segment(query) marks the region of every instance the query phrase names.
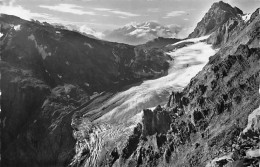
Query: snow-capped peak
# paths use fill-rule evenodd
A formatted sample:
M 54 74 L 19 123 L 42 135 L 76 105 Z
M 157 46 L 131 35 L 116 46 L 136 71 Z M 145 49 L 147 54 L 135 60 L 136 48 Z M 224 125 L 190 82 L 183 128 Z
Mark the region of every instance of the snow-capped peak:
M 102 39 L 104 35 L 102 32 L 99 32 L 91 28 L 86 25 L 77 25 L 71 24 L 63 25 L 57 24 L 57 25 L 69 30 L 73 31 L 77 31 L 89 37 Z
M 134 22 L 127 24 L 120 28 L 114 30 L 107 33 L 104 38 L 111 41 L 126 43 L 131 44 L 142 44 L 159 37 L 170 38 L 175 38 L 177 34 L 173 27 L 166 26 L 162 25 L 155 21 L 149 21 L 141 23 Z

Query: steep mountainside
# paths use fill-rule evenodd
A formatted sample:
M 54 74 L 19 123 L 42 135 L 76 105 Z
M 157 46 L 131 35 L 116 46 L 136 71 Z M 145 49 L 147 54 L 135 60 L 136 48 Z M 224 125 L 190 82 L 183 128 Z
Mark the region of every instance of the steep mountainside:
M 258 41 L 259 37 L 258 34 L 259 28 L 259 24 L 257 19 L 255 18 L 260 15 L 260 11 L 259 7 L 255 12 L 253 12 L 251 16 L 248 20 L 244 20 L 240 17 L 233 18 L 233 17 L 230 18 L 214 32 L 211 35 L 207 42 L 211 44 L 213 44 L 214 47 L 218 47 L 223 46 L 227 49 L 224 50 L 234 50 L 237 46 L 239 44 L 245 44 L 249 42 L 250 42 L 250 47 L 258 47 L 259 45 Z M 239 32 L 243 30 L 243 33 Z
M 2 166 L 64 166 L 68 165 L 75 153 L 73 149 L 75 141 L 72 135 L 71 121 L 75 109 L 80 106 L 87 103 L 98 95 L 101 91 L 112 91 L 130 83 L 134 83 L 143 79 L 158 77 L 165 74 L 168 68 L 168 63 L 169 57 L 159 50 L 137 48 L 133 46 L 122 44 L 106 42 L 87 37 L 79 33 L 53 27 L 49 24 L 23 20 L 17 17 L 1 14 L 0 16 L 1 41 L 1 89 L 2 93 L 1 100 L 1 116 L 2 136 L 1 160 Z
M 230 167 L 255 166 L 259 166 L 259 137 L 260 133 L 259 129 L 260 83 L 260 52 L 259 43 L 260 41 L 259 34 L 260 15 L 252 15 L 251 21 L 233 29 L 226 41 L 219 45 L 221 47 L 217 53 L 209 59 L 209 63 L 192 79 L 188 86 L 181 91 L 174 91 L 170 96 L 168 102 L 165 106 L 158 106 L 154 109 L 145 109 L 134 117 L 133 120 L 137 124 L 126 124 L 129 122 L 123 122 L 119 124 L 104 123 L 96 124 L 101 119 L 93 120 L 90 114 L 87 113 L 83 116 L 79 115 L 73 119 L 74 135 L 77 140 L 76 151 L 76 155 L 72 163 L 73 166 L 174 166 L 178 167 L 189 166 L 197 166 L 216 167 L 225 166 Z M 120 113 L 115 113 L 106 118 L 112 119 L 120 116 Z M 184 42 L 183 47 L 190 46 L 189 42 Z M 177 48 L 182 42 L 171 45 Z M 85 111 L 91 111 L 90 107 Z M 210 36 L 207 41 L 212 40 Z M 83 110 L 76 113 L 85 112 Z

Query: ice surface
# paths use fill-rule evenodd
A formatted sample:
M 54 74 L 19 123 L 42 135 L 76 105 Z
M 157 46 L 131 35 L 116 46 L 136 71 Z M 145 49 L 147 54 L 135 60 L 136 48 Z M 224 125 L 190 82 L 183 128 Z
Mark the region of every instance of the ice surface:
M 173 44 L 171 45 L 173 46 L 181 43 L 190 42 L 196 43 L 207 39 L 210 35 L 206 35 L 208 36 L 197 37 L 199 38 L 193 38 L 185 40 L 180 41 Z
M 112 104 L 116 106 L 110 111 L 97 120 L 97 122 L 102 121 L 108 121 L 112 120 L 119 122 L 124 122 L 135 115 L 141 111 L 145 108 L 149 108 L 153 107 L 158 104 L 166 102 L 171 92 L 171 91 L 183 89 L 190 81 L 205 65 L 208 61 L 209 57 L 215 54 L 216 50 L 212 49 L 212 46 L 200 41 L 208 38 L 208 36 L 194 39 L 184 40 L 196 43 L 168 53 L 174 60 L 170 62 L 170 67 L 168 71 L 168 75 L 157 79 L 144 81 L 142 84 L 132 87 L 125 91 L 118 93 L 109 100 L 102 105 L 102 108 L 106 108 Z

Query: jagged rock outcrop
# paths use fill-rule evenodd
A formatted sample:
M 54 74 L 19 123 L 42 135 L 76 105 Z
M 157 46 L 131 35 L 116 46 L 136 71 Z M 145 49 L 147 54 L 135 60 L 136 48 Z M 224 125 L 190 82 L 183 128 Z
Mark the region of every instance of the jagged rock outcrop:
M 242 15 L 243 13 L 239 8 L 230 6 L 230 5 L 222 1 L 221 1 L 213 4 L 209 10 L 205 15 L 201 21 L 199 22 L 194 30 L 189 36 L 189 38 L 193 38 L 202 36 L 210 34 L 215 31 L 224 24 L 231 18 L 235 18 L 233 19 L 240 17 L 239 15 Z
M 169 115 L 170 114 L 164 111 L 163 110 L 159 104 L 153 111 L 152 111 L 148 109 L 143 110 L 143 121 L 142 119 L 143 127 L 143 132 L 142 134 L 143 136 L 152 135 L 156 133 L 164 133 L 164 134 L 169 130 L 169 126 L 171 122 L 171 120 Z

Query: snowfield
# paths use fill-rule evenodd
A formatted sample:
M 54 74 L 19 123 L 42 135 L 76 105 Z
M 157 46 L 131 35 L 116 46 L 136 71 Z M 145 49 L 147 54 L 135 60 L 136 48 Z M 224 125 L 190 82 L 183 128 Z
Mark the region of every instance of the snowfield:
M 183 89 L 198 72 L 205 66 L 209 59 L 209 57 L 215 54 L 216 50 L 212 49 L 212 46 L 200 41 L 208 38 L 208 36 L 203 37 L 181 41 L 184 42 L 193 42 L 195 43 L 168 53 L 174 60 L 170 62 L 170 67 L 168 71 L 168 75 L 157 79 L 144 81 L 142 84 L 132 87 L 125 91 L 117 93 L 110 99 L 104 103 L 100 109 L 107 108 L 112 105 L 115 106 L 111 110 L 101 117 L 94 122 L 104 122 L 123 123 L 127 121 L 130 121 L 132 117 L 139 113 L 144 109 L 154 107 L 155 104 L 165 104 L 167 101 L 170 94 L 173 90 L 179 90 Z

